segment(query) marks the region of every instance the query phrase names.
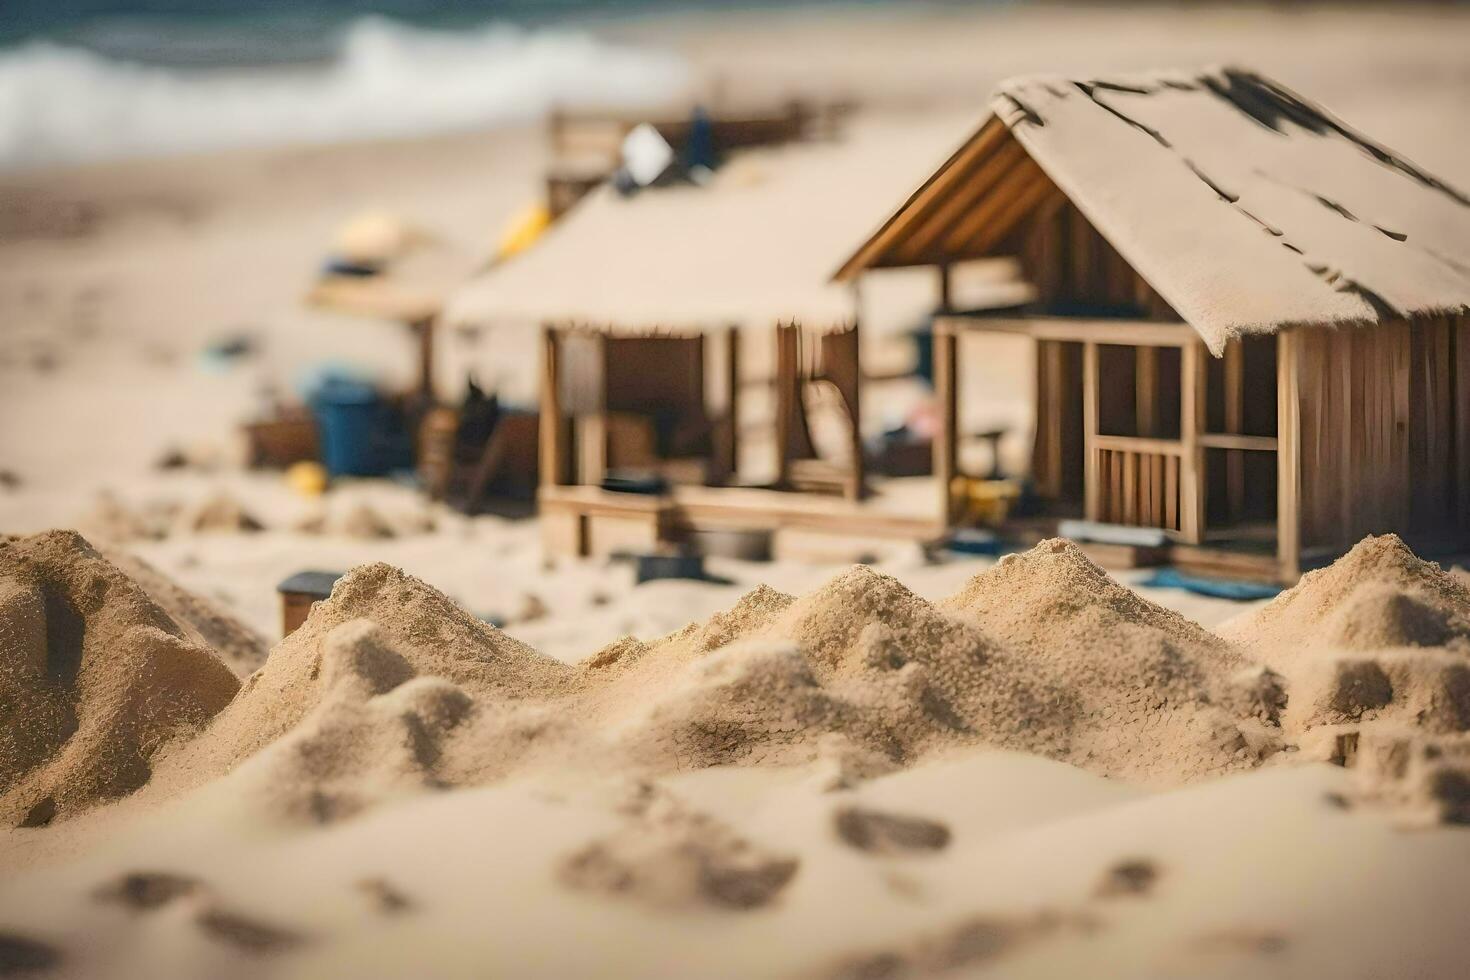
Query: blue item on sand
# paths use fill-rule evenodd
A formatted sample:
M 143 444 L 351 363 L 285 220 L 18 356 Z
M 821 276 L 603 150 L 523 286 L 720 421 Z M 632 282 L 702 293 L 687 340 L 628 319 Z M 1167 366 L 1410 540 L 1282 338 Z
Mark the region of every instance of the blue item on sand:
M 322 376 L 313 387 L 308 399 L 319 427 L 322 461 L 330 475 L 379 476 L 412 465 L 411 443 L 402 418 L 371 383 L 329 372 Z
M 1156 569 L 1151 575 L 1135 584 L 1142 587 L 1159 588 L 1175 588 L 1210 597 L 1238 601 L 1252 601 L 1273 598 L 1283 590 L 1280 586 L 1266 583 L 1201 577 L 1186 574 L 1171 567 Z
M 1003 543 L 995 533 L 981 528 L 956 528 L 943 543 L 945 550 L 960 554 L 995 556 L 1002 554 L 1006 549 Z

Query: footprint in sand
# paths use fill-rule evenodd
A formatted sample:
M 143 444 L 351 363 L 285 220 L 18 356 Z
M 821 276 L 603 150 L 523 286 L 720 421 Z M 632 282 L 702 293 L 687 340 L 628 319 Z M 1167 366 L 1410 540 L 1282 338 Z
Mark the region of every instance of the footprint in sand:
M 413 904 L 406 895 L 384 877 L 372 877 L 359 880 L 356 884 L 357 889 L 365 894 L 378 911 L 387 914 L 396 914 L 409 910 Z
M 37 941 L 10 933 L 0 932 L 0 977 L 19 977 L 55 968 L 61 962 L 61 956 L 54 948 Z
M 234 912 L 216 907 L 203 909 L 196 919 L 198 926 L 211 938 L 232 946 L 246 953 L 259 954 L 278 953 L 304 943 L 306 937 L 298 933 L 279 927 L 263 923 Z
M 202 891 L 202 883 L 193 877 L 164 872 L 130 872 L 98 888 L 94 893 L 96 900 L 121 904 L 131 909 L 141 911 L 151 911 L 182 897 Z
M 293 931 L 261 922 L 218 906 L 208 899 L 208 888 L 201 880 L 189 876 L 165 872 L 129 872 L 97 888 L 92 895 L 97 901 L 119 904 L 138 912 L 152 912 L 178 900 L 198 899 L 198 908 L 194 916 L 194 923 L 211 938 L 249 953 L 274 953 L 301 944 L 306 938 Z
M 1236 927 L 1200 934 L 1188 944 L 1199 952 L 1219 954 L 1239 953 L 1243 954 L 1274 955 L 1284 952 L 1289 944 L 1289 940 L 1279 933 L 1245 927 Z
M 1150 859 L 1131 858 L 1117 862 L 1104 873 L 1095 890 L 1095 894 L 1102 899 L 1120 896 L 1142 896 L 1148 894 L 1154 886 L 1159 876 L 1159 869 Z
M 947 846 L 952 834 L 946 825 L 926 818 L 882 812 L 855 806 L 843 806 L 834 812 L 834 827 L 839 838 L 856 849 L 872 853 L 899 853 L 940 850 Z

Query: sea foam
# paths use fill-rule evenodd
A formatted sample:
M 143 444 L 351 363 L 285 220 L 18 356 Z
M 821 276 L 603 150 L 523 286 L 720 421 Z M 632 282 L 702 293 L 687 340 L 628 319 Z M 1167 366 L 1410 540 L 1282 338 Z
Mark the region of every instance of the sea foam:
M 623 107 L 654 104 L 679 93 L 688 82 L 687 66 L 673 54 L 614 45 L 572 30 L 529 30 L 500 24 L 453 32 L 424 30 L 377 17 L 360 19 L 348 27 L 333 59 L 313 66 L 184 70 L 114 60 L 83 49 L 36 41 L 0 54 L 0 169 L 242 146 L 402 136 L 531 119 L 555 105 L 591 104 Z

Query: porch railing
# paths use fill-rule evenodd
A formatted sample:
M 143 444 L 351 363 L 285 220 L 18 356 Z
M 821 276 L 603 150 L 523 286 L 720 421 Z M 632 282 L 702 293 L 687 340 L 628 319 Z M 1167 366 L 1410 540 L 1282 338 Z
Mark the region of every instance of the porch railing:
M 1097 518 L 1108 523 L 1158 528 L 1175 532 L 1181 531 L 1181 460 L 1185 449 L 1181 443 L 1165 440 L 1124 437 L 1094 436 L 1093 451 L 1097 454 L 1096 467 Z

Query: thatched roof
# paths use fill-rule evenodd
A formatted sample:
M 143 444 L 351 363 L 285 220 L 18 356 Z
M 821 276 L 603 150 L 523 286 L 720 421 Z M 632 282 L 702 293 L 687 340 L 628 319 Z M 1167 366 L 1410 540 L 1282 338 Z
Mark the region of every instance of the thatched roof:
M 1304 324 L 1363 324 L 1403 316 L 1460 313 L 1470 308 L 1470 199 L 1271 80 L 1249 71 L 1226 68 L 1085 80 L 1032 76 L 1003 83 L 992 102 L 993 117 L 843 265 L 836 278 L 849 279 L 863 269 L 993 256 L 1006 234 L 1046 199 L 1049 184 L 1059 188 L 1145 280 L 1219 353 L 1230 337 Z
M 855 305 L 849 288 L 829 282 L 832 263 L 878 221 L 889 203 L 933 167 L 956 137 L 956 118 L 921 125 L 871 121 L 854 123 L 842 141 L 746 151 L 718 171 L 707 186 L 659 187 L 625 198 L 603 185 L 554 225 L 534 247 L 473 279 L 450 299 L 445 314 L 451 323 L 485 325 L 575 321 L 626 328 L 756 326 L 793 318 L 816 327 L 852 319 Z

